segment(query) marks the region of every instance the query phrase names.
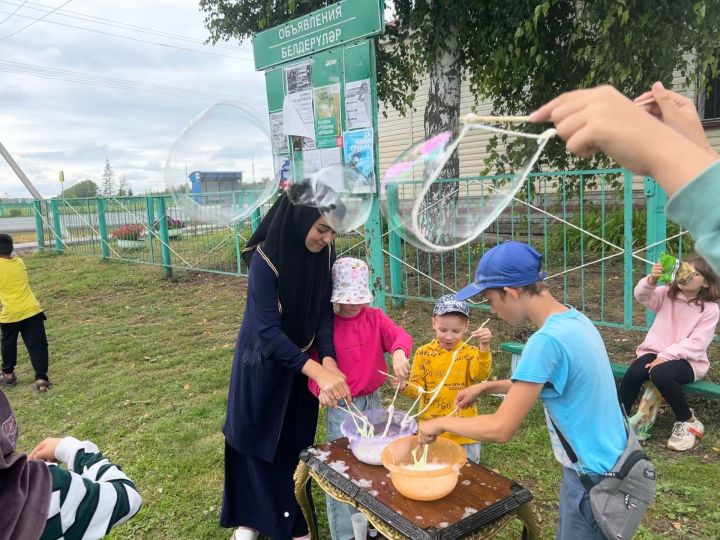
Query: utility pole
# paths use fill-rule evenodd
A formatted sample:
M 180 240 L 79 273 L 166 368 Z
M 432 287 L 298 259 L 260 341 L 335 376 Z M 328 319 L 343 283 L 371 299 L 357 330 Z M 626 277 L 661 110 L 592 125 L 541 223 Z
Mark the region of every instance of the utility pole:
M 4 146 L 0 142 L 0 153 L 21 181 L 36 200 L 43 200 L 43 198 L 39 192 L 31 182 Z

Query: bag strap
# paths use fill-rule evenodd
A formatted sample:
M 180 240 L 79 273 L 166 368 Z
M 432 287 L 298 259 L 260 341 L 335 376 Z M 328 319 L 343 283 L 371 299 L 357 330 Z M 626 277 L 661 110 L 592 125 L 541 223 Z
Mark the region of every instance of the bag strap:
M 552 417 L 548 414 L 551 423 L 568 457 L 574 466 L 579 463 L 578 457 L 562 433 Z M 581 482 L 586 491 L 589 492 L 595 485 L 587 474 L 578 472 Z
M 610 477 L 624 479 L 638 462 L 642 460 L 652 461 L 643 450 L 633 450 L 628 456 L 617 472 L 611 472 L 601 473 L 597 476 Z M 550 415 L 547 414 L 565 451 L 574 466 L 579 463 L 578 457 Z M 588 493 L 595 485 L 588 475 L 584 473 L 578 473 L 582 484 Z

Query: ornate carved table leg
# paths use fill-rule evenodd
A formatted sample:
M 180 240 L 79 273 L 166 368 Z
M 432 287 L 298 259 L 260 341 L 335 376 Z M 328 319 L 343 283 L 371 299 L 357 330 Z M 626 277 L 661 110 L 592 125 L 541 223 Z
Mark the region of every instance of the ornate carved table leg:
M 522 521 L 524 526 L 523 535 L 523 540 L 538 540 L 541 536 L 541 517 L 533 501 L 530 501 L 520 506 L 517 510 L 517 517 Z
M 310 536 L 312 540 L 319 540 L 316 517 L 313 508 L 308 482 L 310 477 L 310 470 L 308 466 L 304 461 L 300 461 L 297 467 L 293 478 L 295 487 L 295 496 L 303 513 L 305 519 L 308 526 Z

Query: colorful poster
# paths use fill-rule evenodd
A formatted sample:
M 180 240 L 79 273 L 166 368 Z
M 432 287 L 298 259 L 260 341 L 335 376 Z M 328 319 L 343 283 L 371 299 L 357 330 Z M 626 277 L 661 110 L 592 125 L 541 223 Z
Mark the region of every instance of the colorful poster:
M 346 121 L 347 129 L 352 130 L 361 128 L 372 127 L 372 116 L 370 88 L 370 80 L 367 79 L 358 81 L 347 82 L 345 86 L 345 103 Z
M 372 127 L 353 131 L 347 131 L 343 133 L 343 141 L 344 159 L 345 165 L 357 171 L 363 178 L 363 187 L 367 187 L 368 191 L 375 191 L 374 134 Z
M 275 165 L 275 173 L 280 182 L 280 189 L 286 189 L 287 185 L 290 178 L 291 168 L 291 163 L 289 155 L 279 155 L 274 157 Z
M 288 153 L 289 149 L 288 140 L 283 127 L 283 112 L 270 113 L 270 123 L 273 151 L 276 154 Z
M 326 86 L 315 88 L 313 92 L 316 144 L 318 148 L 329 148 L 338 146 L 337 139 L 341 132 L 341 119 L 340 84 L 332 84 Z

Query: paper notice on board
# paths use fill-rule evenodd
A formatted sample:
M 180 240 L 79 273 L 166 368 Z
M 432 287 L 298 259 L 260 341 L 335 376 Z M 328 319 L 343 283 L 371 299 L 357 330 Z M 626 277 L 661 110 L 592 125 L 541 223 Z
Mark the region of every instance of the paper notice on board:
M 284 97 L 283 108 L 283 126 L 285 135 L 290 136 L 299 136 L 315 140 L 314 129 L 314 121 L 312 99 L 312 90 L 292 94 L 289 94 Z
M 306 178 L 319 171 L 323 167 L 322 162 L 322 150 L 315 149 L 302 152 L 303 176 Z
M 336 147 L 332 148 L 320 149 L 321 155 L 321 162 L 323 168 L 328 166 L 342 164 L 342 156 L 340 147 Z
M 357 171 L 363 178 L 363 186 L 356 186 L 356 190 L 359 187 L 367 187 L 367 191 L 374 191 L 375 187 L 374 139 L 374 135 L 372 127 L 364 129 L 344 132 L 343 137 L 343 141 L 344 161 L 347 166 Z
M 283 120 L 284 112 L 275 112 L 270 114 L 270 127 L 274 154 L 281 154 L 289 152 L 288 140 L 283 127 Z
M 372 127 L 370 84 L 370 80 L 366 79 L 359 81 L 347 82 L 345 86 L 345 99 L 346 119 L 347 129 L 351 130 L 361 128 Z
M 312 89 L 312 63 L 308 61 L 289 66 L 285 68 L 286 85 L 288 93 L 291 94 Z

